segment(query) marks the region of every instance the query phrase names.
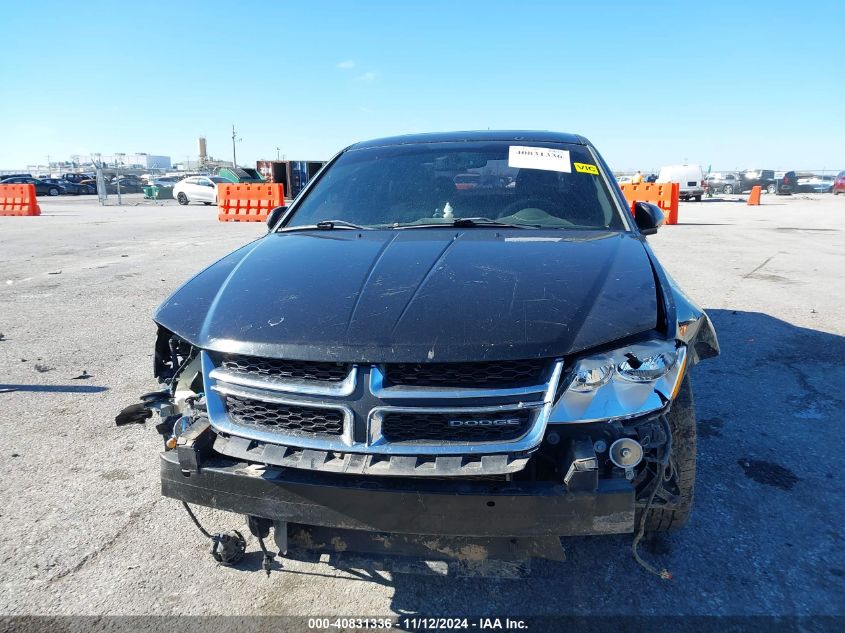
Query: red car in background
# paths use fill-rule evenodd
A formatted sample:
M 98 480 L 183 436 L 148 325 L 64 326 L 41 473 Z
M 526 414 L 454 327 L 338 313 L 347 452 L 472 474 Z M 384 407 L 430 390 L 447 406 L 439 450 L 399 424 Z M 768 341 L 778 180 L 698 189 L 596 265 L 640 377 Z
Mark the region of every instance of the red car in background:
M 832 191 L 835 195 L 845 191 L 845 171 L 840 171 L 837 175 L 832 188 Z

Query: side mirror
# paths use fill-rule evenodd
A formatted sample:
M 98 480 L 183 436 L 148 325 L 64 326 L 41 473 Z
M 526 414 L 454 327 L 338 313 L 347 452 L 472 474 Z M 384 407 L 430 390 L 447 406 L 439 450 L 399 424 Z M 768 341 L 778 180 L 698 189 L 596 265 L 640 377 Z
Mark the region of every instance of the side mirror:
M 266 220 L 268 231 L 271 231 L 274 227 L 280 220 L 284 216 L 288 209 L 288 207 L 284 206 L 280 206 L 272 209 L 269 214 Z
M 659 227 L 663 225 L 665 221 L 665 217 L 662 210 L 657 206 L 653 204 L 644 202 L 635 202 L 632 209 L 636 223 L 640 231 L 644 235 L 655 235 Z

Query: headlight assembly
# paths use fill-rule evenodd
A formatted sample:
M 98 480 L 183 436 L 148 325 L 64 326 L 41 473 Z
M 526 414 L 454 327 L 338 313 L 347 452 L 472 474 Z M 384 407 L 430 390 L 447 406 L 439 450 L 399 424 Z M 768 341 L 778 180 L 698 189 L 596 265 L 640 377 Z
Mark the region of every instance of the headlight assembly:
M 682 345 L 677 347 L 674 341 L 655 340 L 636 344 L 617 350 L 578 359 L 566 378 L 568 382 L 565 390 L 553 407 L 549 423 L 571 423 L 630 418 L 660 409 L 673 398 L 682 379 L 686 360 L 686 347 Z
M 631 352 L 626 354 L 626 359 L 616 367 L 617 374 L 623 379 L 635 382 L 652 382 L 666 375 L 673 367 L 677 359 L 677 352 L 661 352 L 641 359 Z
M 569 387 L 572 391 L 583 393 L 588 393 L 597 389 L 609 381 L 613 374 L 613 367 L 608 365 L 591 368 L 584 368 L 576 372 Z

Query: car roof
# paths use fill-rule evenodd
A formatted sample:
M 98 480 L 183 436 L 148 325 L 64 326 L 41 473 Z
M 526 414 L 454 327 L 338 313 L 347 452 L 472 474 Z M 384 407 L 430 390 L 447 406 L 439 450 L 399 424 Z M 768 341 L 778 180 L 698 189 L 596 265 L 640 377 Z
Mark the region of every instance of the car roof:
M 574 134 L 546 131 L 489 130 L 485 131 L 465 131 L 413 134 L 380 138 L 361 142 L 351 145 L 346 149 L 358 149 L 402 145 L 455 142 L 489 141 L 528 142 L 545 142 L 587 145 L 589 141 L 583 137 Z

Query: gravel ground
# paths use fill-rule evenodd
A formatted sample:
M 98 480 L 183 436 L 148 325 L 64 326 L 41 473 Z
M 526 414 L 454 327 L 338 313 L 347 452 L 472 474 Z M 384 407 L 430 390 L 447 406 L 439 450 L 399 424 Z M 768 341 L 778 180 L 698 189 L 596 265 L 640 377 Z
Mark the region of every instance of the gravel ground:
M 700 364 L 693 373 L 701 442 L 696 507 L 689 526 L 645 548 L 646 558 L 671 570 L 675 579 L 666 583 L 645 573 L 631 560 L 629 536 L 566 539 L 568 562 L 541 565 L 522 580 L 463 578 L 380 573 L 354 574 L 323 563 L 292 562 L 268 579 L 260 570 L 260 556 L 250 553 L 241 569 L 216 567 L 206 545 L 176 501 L 160 497 L 158 478 L 160 439 L 151 425 L 115 428 L 114 414 L 157 385 L 152 377 L 153 309 L 176 286 L 225 253 L 263 233 L 263 224 L 219 224 L 213 208 L 146 202 L 128 194 L 123 207 L 100 207 L 91 198 L 43 199 L 41 218 L 0 218 L 0 433 L 0 529 L 10 537 L 0 554 L 0 614 L 260 614 L 387 615 L 392 613 L 546 615 L 574 614 L 777 615 L 845 615 L 845 561 L 842 524 L 843 484 L 828 458 L 845 448 L 835 426 L 845 406 L 845 309 L 842 223 L 845 195 L 764 196 L 761 207 L 748 207 L 738 198 L 681 204 L 681 222 L 649 239 L 667 269 L 712 318 L 719 334 L 723 356 Z M 243 528 L 240 517 L 199 509 L 202 520 L 214 528 Z

